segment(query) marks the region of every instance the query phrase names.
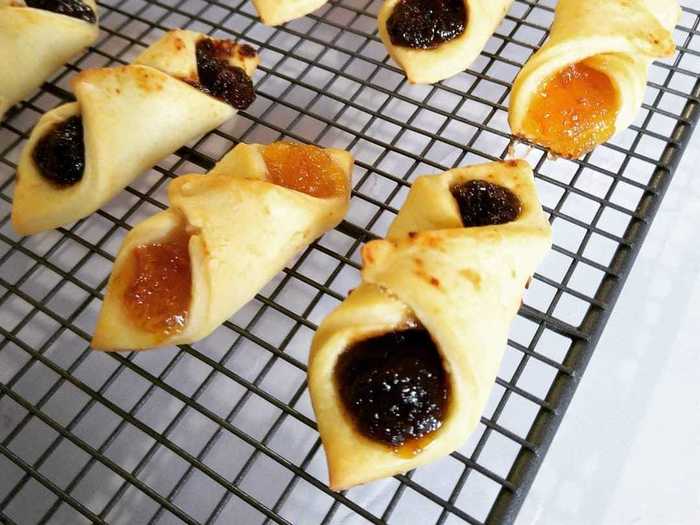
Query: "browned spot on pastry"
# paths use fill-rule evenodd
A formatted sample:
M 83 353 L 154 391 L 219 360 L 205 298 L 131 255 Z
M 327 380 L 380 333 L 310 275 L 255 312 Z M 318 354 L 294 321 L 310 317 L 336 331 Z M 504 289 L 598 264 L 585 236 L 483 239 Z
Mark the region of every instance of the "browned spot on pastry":
M 251 46 L 247 44 L 242 44 L 238 46 L 238 53 L 240 57 L 244 59 L 247 58 L 254 58 L 257 54 L 256 50 Z
M 191 263 L 188 249 L 190 236 L 184 229 L 178 229 L 167 237 L 157 242 L 137 246 L 131 253 L 118 278 L 124 282 L 123 304 L 125 312 L 132 323 L 142 330 L 161 336 L 162 340 L 181 332 L 187 322 L 191 300 Z
M 414 231 L 410 231 L 409 233 L 408 231 L 408 237 L 412 240 L 413 240 L 417 237 L 418 233 Z
M 410 447 L 408 444 L 425 437 L 420 443 L 413 443 L 422 449 L 429 438 L 441 425 L 446 412 L 449 395 L 449 381 L 438 350 L 428 331 L 419 327 L 384 334 L 359 341 L 348 348 L 340 355 L 334 370 L 335 383 L 343 405 L 358 431 L 368 437 L 395 447 L 407 445 L 406 453 Z M 396 453 L 403 453 L 400 447 Z
M 159 74 L 157 75 L 152 73 L 144 68 L 140 67 L 133 70 L 135 71 L 134 75 L 139 86 L 143 91 L 152 92 L 162 91 L 164 85 L 163 79 Z
M 173 41 L 175 49 L 179 51 L 185 48 L 185 43 L 181 38 L 177 37 L 175 37 Z
M 476 289 L 479 289 L 481 284 L 481 277 L 479 273 L 469 268 L 464 269 L 460 270 L 460 274 L 471 282 Z
M 434 286 L 439 288 L 440 286 L 440 282 L 437 278 L 433 277 L 430 277 L 430 284 Z
M 511 222 L 517 219 L 521 211 L 521 203 L 517 196 L 507 188 L 482 180 L 473 180 L 452 186 L 451 192 L 457 203 L 462 221 L 464 227 L 495 225 Z
M 330 198 L 344 196 L 348 191 L 348 176 L 326 151 L 319 147 L 308 145 L 277 142 L 264 147 L 262 153 L 267 169 L 267 177 L 269 181 L 284 187 L 299 191 L 318 198 Z
M 373 248 L 372 248 L 371 244 L 365 244 L 362 248 L 361 254 L 365 264 L 373 264 L 374 262 Z

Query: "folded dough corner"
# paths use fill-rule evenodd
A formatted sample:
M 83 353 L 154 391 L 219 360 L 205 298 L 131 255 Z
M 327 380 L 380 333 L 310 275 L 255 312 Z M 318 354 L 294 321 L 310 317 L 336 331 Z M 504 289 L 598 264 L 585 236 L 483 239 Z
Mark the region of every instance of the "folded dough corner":
M 493 385 L 506 346 L 509 327 L 520 306 L 526 284 L 551 245 L 551 229 L 538 200 L 531 169 L 524 160 L 457 168 L 439 175 L 418 177 L 385 240 L 370 241 L 363 249 L 362 283 L 322 322 L 313 340 L 308 373 L 311 398 L 327 459 L 331 488 L 338 490 L 407 471 L 446 455 L 462 446 L 478 422 Z M 400 347 L 392 353 L 378 347 L 367 372 L 356 365 L 351 377 L 339 372 L 340 363 L 351 362 L 355 348 L 390 334 L 399 342 L 407 331 L 426 331 L 438 352 L 447 381 L 447 397 L 439 426 L 431 415 L 434 430 L 397 445 L 363 431 L 363 426 L 377 424 L 380 435 L 390 426 L 416 433 L 423 423 L 413 409 L 435 408 L 434 401 L 426 402 L 434 372 L 426 375 L 427 365 L 416 366 L 414 357 L 405 362 L 402 353 L 416 350 Z M 491 189 L 516 196 L 520 204 L 516 215 L 480 226 L 465 227 L 464 216 L 453 192 L 464 184 L 476 199 Z M 497 214 L 507 199 L 497 196 L 494 202 L 476 205 Z M 397 384 L 400 388 L 395 399 L 386 396 Z M 407 379 L 417 370 L 420 375 L 414 385 Z M 362 416 L 363 405 L 369 408 Z
M 94 42 L 98 38 L 97 10 L 95 0 L 83 0 L 85 7 L 92 10 L 93 16 L 90 21 L 79 18 L 29 6 L 32 2 L 25 3 L 14 0 L 0 0 L 0 121 L 9 108 L 26 98 L 63 65 Z
M 328 0 L 253 0 L 253 3 L 263 23 L 270 26 L 280 25 L 290 21 L 307 15 L 324 5 Z
M 291 258 L 342 220 L 348 208 L 352 165 L 352 156 L 343 150 L 315 148 L 324 154 L 342 179 L 342 193 L 324 197 L 318 197 L 271 182 L 264 154 L 266 146 L 239 144 L 205 175 L 183 175 L 171 182 L 168 188 L 169 208 L 136 225 L 125 238 L 116 259 L 92 342 L 93 348 L 104 350 L 137 350 L 166 345 L 192 343 L 208 335 L 246 303 L 285 266 Z M 186 246 L 191 268 L 191 298 L 185 306 L 187 314 L 180 330 L 168 333 L 144 329 L 125 305 L 135 281 L 130 265 L 136 251 L 142 247 L 159 243 L 177 230 L 187 232 L 189 239 Z M 168 267 L 155 269 L 159 275 L 167 273 Z
M 672 32 L 681 12 L 677 0 L 630 0 L 620 1 L 598 0 L 559 0 L 548 40 L 527 62 L 515 80 L 510 98 L 509 121 L 514 135 L 544 147 L 558 155 L 577 158 L 632 124 L 642 104 L 649 66 L 654 59 L 671 56 L 675 49 Z M 576 68 L 584 70 L 588 80 L 578 80 L 582 94 L 580 98 L 572 94 L 576 86 Z M 548 90 L 559 83 L 563 101 L 558 102 Z M 590 117 L 588 124 L 580 123 Z M 538 99 L 542 110 L 538 112 Z
M 490 38 L 509 10 L 513 0 L 442 0 L 429 4 L 421 0 L 386 0 L 378 14 L 378 27 L 379 35 L 389 54 L 404 70 L 409 81 L 413 83 L 428 84 L 438 82 L 460 73 L 470 66 L 479 55 Z M 454 17 L 456 11 L 451 2 L 464 2 L 464 20 L 445 20 L 446 17 Z M 438 41 L 433 41 L 435 36 L 445 32 L 444 28 L 451 25 L 453 29 L 449 36 Z M 423 10 L 430 4 L 431 10 Z M 401 20 L 395 19 L 404 13 Z
M 191 31 L 175 30 L 167 33 L 148 48 L 130 65 L 84 71 L 74 77 L 71 84 L 77 102 L 65 104 L 46 113 L 37 124 L 21 154 L 12 212 L 12 224 L 18 233 L 31 234 L 65 225 L 91 214 L 106 203 L 131 182 L 162 159 L 193 139 L 217 127 L 236 113 L 236 108 L 199 88 L 198 42 L 209 40 L 220 46 L 226 54 L 225 66 L 245 71 L 248 83 L 260 60 L 250 47 L 212 39 Z M 82 120 L 84 157 L 79 180 L 66 184 L 59 183 L 45 176 L 38 165 L 36 148 L 68 119 L 76 116 Z M 49 164 L 56 165 L 60 176 L 66 165 L 66 160 L 51 158 Z M 61 156 L 59 152 L 48 152 L 54 157 Z

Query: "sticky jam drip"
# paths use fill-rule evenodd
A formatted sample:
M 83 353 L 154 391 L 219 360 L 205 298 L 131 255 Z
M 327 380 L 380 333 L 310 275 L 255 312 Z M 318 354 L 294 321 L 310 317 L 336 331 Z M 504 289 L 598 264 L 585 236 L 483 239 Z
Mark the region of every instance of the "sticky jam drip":
M 234 41 L 205 38 L 201 38 L 196 45 L 196 56 L 199 81 L 194 85 L 202 91 L 238 109 L 245 109 L 250 106 L 255 99 L 255 94 L 252 81 L 243 68 L 231 65 L 228 60 L 238 51 L 242 57 L 249 57 L 255 54 L 254 50 L 249 46 L 237 46 Z
M 96 14 L 92 8 L 80 0 L 25 0 L 27 7 L 45 10 L 75 18 L 91 23 L 96 23 Z
M 374 337 L 356 343 L 341 354 L 335 368 L 335 381 L 343 404 L 358 430 L 369 438 L 382 442 L 394 448 L 402 456 L 416 454 L 430 440 L 429 436 L 441 426 L 446 413 L 449 394 L 448 379 L 436 346 L 428 332 L 421 328 L 411 328 Z
M 181 332 L 187 322 L 191 300 L 191 267 L 188 246 L 190 236 L 183 230 L 175 231 L 159 242 L 137 246 L 130 255 L 126 270 L 127 280 L 123 297 L 125 310 L 133 324 L 143 330 L 166 338 Z
M 528 110 L 524 132 L 526 138 L 548 149 L 555 154 L 571 158 L 576 158 L 590 151 L 610 138 L 614 132 L 615 121 L 619 107 L 616 91 L 608 76 L 580 61 L 563 69 L 541 85 Z
M 462 221 L 464 227 L 486 226 L 503 224 L 517 220 L 522 208 L 519 198 L 507 188 L 481 180 L 472 180 L 451 187 L 451 192 L 457 203 Z
M 441 44 L 459 37 L 464 32 L 467 22 L 467 13 L 464 0 L 401 0 L 394 8 L 386 23 L 389 36 L 392 43 L 397 46 L 421 49 L 428 49 L 437 47 Z
M 36 143 L 32 153 L 32 157 L 41 175 L 55 184 L 63 187 L 73 185 L 82 179 L 85 166 L 85 150 L 83 136 L 83 125 L 82 118 L 77 115 L 56 124 L 43 136 Z
M 347 178 L 344 172 L 333 160 L 326 151 L 316 146 L 279 142 L 268 145 L 264 148 L 262 153 L 268 172 L 268 180 L 276 184 L 320 198 L 326 198 L 344 195 L 347 191 Z

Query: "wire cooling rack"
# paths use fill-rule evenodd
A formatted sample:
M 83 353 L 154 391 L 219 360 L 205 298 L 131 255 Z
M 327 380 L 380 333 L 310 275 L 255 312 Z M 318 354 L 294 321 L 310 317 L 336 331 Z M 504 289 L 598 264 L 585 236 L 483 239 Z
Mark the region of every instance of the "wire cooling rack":
M 12 523 L 348 523 L 512 523 L 579 380 L 697 120 L 700 91 L 700 11 L 692 0 L 687 0 L 675 35 L 679 50 L 672 61 L 652 65 L 644 106 L 634 126 L 581 161 L 549 160 L 541 150 L 529 151 L 542 201 L 553 222 L 555 246 L 532 283 L 512 330 L 503 364 L 479 427 L 465 446 L 447 458 L 407 474 L 337 494 L 326 488 L 326 467 L 306 389 L 305 365 L 314 328 L 358 281 L 358 249 L 362 241 L 385 232 L 415 176 L 506 156 L 510 138 L 506 118 L 509 87 L 521 64 L 544 41 L 554 2 L 517 0 L 481 56 L 468 71 L 436 86 L 409 86 L 376 37 L 377 0 L 334 0 L 313 15 L 274 30 L 258 23 L 250 2 L 114 0 L 100 3 L 102 32 L 96 45 L 8 115 L 0 131 L 0 522 Z M 90 351 L 88 344 L 116 250 L 129 227 L 163 207 L 166 183 L 177 174 L 205 171 L 237 141 L 266 143 L 282 138 L 350 149 L 356 158 L 352 207 L 346 221 L 303 253 L 236 316 L 199 344 L 144 353 L 106 354 Z M 28 238 L 16 237 L 8 222 L 18 154 L 39 114 L 69 99 L 68 81 L 76 70 L 128 62 L 165 30 L 174 26 L 242 39 L 260 48 L 262 64 L 256 75 L 257 101 L 238 119 L 177 152 L 142 177 L 100 212 L 68 228 Z

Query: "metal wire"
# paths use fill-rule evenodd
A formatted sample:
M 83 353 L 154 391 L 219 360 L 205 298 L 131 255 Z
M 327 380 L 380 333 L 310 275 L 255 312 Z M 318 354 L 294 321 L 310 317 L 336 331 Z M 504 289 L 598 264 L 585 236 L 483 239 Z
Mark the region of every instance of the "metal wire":
M 335 0 L 316 14 L 275 29 L 260 26 L 249 2 L 112 0 L 100 3 L 102 32 L 97 44 L 6 116 L 0 136 L 0 523 L 454 523 L 512 523 L 569 403 L 697 121 L 700 98 L 700 11 L 686 3 L 675 37 L 680 46 L 672 63 L 653 64 L 643 114 L 628 131 L 579 161 L 552 161 L 536 148 L 527 155 L 535 166 L 539 190 L 556 232 L 553 252 L 534 280 L 514 326 L 501 370 L 479 428 L 463 448 L 436 464 L 341 494 L 328 490 L 323 454 L 306 390 L 305 365 L 310 338 L 319 321 L 357 281 L 359 245 L 385 232 L 415 176 L 473 162 L 506 157 L 511 139 L 505 119 L 510 84 L 519 67 L 544 40 L 552 14 L 552 2 L 518 0 L 478 61 L 466 72 L 436 86 L 409 86 L 376 37 L 377 0 Z M 236 316 L 201 343 L 148 353 L 106 354 L 89 351 L 88 342 L 116 249 L 131 225 L 164 206 L 164 186 L 182 172 L 207 170 L 236 142 L 268 142 L 281 138 L 350 149 L 357 160 L 352 205 L 347 220 L 304 252 Z M 258 100 L 232 124 L 227 124 L 167 158 L 98 213 L 67 228 L 30 238 L 18 238 L 9 227 L 9 213 L 17 156 L 39 114 L 71 98 L 66 81 L 79 69 L 126 63 L 171 26 L 244 40 L 259 48 L 263 62 L 255 78 Z

